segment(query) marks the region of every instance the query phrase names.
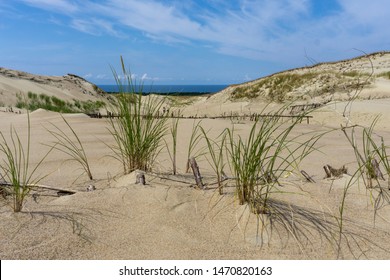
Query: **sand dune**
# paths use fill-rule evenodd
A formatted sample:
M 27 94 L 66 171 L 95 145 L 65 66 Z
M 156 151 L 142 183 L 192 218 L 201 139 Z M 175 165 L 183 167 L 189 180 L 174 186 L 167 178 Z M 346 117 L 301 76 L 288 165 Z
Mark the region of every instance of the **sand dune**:
M 37 94 L 45 94 L 49 96 L 54 96 L 66 101 L 73 101 L 74 99 L 82 101 L 86 101 L 88 100 L 95 101 L 103 98 L 104 94 L 102 93 L 92 84 L 80 77 L 70 74 L 63 76 L 45 76 L 32 74 L 20 71 L 3 68 L 0 68 L 0 100 L 3 106 L 15 106 L 17 99 L 17 94 L 28 95 L 26 94 L 30 91 Z
M 378 113 L 382 115 L 375 130 L 376 135 L 381 135 L 387 145 L 390 138 L 390 99 L 369 99 L 359 98 L 345 111 L 348 102 L 335 100 L 313 112 L 310 124 L 303 122 L 292 131 L 292 137 L 306 133 L 327 132 L 317 143 L 318 150 L 306 158 L 295 173 L 287 174 L 280 179 L 280 192 L 273 194 L 272 205 L 279 213 L 254 215 L 247 205 L 239 205 L 235 193 L 234 180 L 227 180 L 224 195 L 219 195 L 215 183 L 216 178 L 210 164 L 203 156 L 198 161 L 204 181 L 211 184 L 205 189 L 193 188 L 195 182 L 191 173 L 185 174 L 188 146 L 193 124 L 198 120 L 180 119 L 178 130 L 177 157 L 178 175 L 172 176 L 172 163 L 165 147 L 157 158 L 153 171 L 145 173 L 147 185 L 135 184 L 135 172 L 124 176 L 121 164 L 113 158 L 109 147 L 114 145 L 114 140 L 108 132 L 108 122 L 104 119 L 92 119 L 82 114 L 64 114 L 66 119 L 79 136 L 88 155 L 94 180 L 89 180 L 78 164 L 54 149 L 39 168 L 39 174 L 47 175 L 40 184 L 63 190 L 72 191 L 73 195 L 58 196 L 58 192 L 50 189 L 34 189 L 27 198 L 22 213 L 13 213 L 9 199 L 0 198 L 0 259 L 338 259 L 390 259 L 390 222 L 389 191 L 383 187 L 380 197 L 374 189 L 367 189 L 361 181 L 350 186 L 346 199 L 341 240 L 339 235 L 340 207 L 347 183 L 358 168 L 354 151 L 343 134 L 340 125 L 370 125 Z M 260 112 L 267 104 L 262 100 L 223 100 L 220 93 L 208 98 L 199 98 L 191 104 L 171 110 L 180 110 L 185 115 L 218 115 L 222 113 Z M 31 111 L 31 166 L 35 165 L 49 149 L 49 145 L 56 139 L 47 131 L 55 125 L 64 130 L 68 129 L 59 114 L 43 110 Z M 208 119 L 202 119 L 202 125 L 212 139 L 216 139 L 223 129 L 235 126 L 235 131 L 243 137 L 247 136 L 253 124 L 249 119 Z M 24 144 L 27 134 L 27 115 L 0 112 L 0 130 L 9 140 L 11 124 L 18 132 Z M 336 167 L 346 166 L 348 173 L 336 178 L 325 179 L 324 164 Z M 379 80 L 377 89 L 381 87 L 380 93 L 389 94 L 386 80 Z M 308 182 L 300 173 L 302 169 L 316 181 Z M 277 109 L 281 104 L 268 104 L 268 110 Z M 165 138 L 169 147 L 173 141 L 168 134 Z M 95 185 L 95 191 L 87 191 L 87 185 Z M 363 134 L 357 134 L 356 142 L 361 143 Z M 232 176 L 230 169 L 226 167 L 227 175 Z M 388 181 L 382 181 L 384 187 Z
M 390 52 L 381 52 L 348 60 L 329 63 L 323 63 L 308 67 L 293 69 L 281 72 L 249 82 L 237 85 L 232 85 L 218 93 L 195 102 L 195 106 L 191 108 L 190 112 L 195 112 L 199 115 L 207 114 L 211 111 L 220 114 L 223 112 L 246 113 L 253 113 L 260 112 L 264 108 L 264 104 L 269 104 L 272 100 L 271 96 L 273 92 L 278 92 L 285 102 L 293 102 L 297 104 L 325 103 L 331 101 L 336 102 L 345 101 L 355 98 L 359 100 L 386 99 L 390 97 L 390 81 L 388 74 L 390 71 Z

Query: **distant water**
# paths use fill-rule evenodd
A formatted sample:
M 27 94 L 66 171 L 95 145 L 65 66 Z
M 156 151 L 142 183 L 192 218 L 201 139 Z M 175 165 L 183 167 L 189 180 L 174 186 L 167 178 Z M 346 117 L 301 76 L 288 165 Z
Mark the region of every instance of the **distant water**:
M 192 95 L 198 95 L 210 93 L 215 93 L 221 91 L 229 85 L 144 85 L 142 88 L 142 92 L 145 93 L 168 94 Z M 107 92 L 114 93 L 118 92 L 118 85 L 98 85 L 101 89 Z M 136 92 L 140 91 L 139 87 Z

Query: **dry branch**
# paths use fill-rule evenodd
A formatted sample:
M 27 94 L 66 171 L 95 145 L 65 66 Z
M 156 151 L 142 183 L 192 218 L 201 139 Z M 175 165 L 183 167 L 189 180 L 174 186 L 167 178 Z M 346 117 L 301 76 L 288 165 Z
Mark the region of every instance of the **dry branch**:
M 37 188 L 50 190 L 57 191 L 57 193 L 62 194 L 74 194 L 77 192 L 68 190 L 57 188 L 50 186 L 39 184 L 26 184 L 25 186 L 32 189 L 37 189 Z M 8 182 L 2 181 L 1 183 L 0 181 L 0 186 L 8 186 L 12 187 L 13 185 L 13 184 Z
M 347 174 L 347 168 L 344 166 L 343 166 L 340 168 L 333 168 L 333 167 L 329 165 L 327 165 L 323 166 L 324 169 L 326 174 L 325 178 L 337 177 L 341 177 L 343 174 Z
M 309 175 L 308 174 L 308 173 L 303 170 L 300 171 L 303 176 L 305 177 L 307 181 L 312 183 L 316 183 L 314 179 L 311 179 L 313 178 Z

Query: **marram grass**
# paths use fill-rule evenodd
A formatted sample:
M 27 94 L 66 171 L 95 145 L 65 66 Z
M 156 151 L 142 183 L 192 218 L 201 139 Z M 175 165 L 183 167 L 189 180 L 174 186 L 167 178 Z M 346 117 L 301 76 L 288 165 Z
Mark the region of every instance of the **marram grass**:
M 90 180 L 94 179 L 93 178 L 88 159 L 83 145 L 80 139 L 75 131 L 71 126 L 67 120 L 61 115 L 63 120 L 67 126 L 70 132 L 65 131 L 53 124 L 52 125 L 54 129 L 47 129 L 52 136 L 56 138 L 56 142 L 52 146 L 53 148 L 66 154 L 70 156 L 70 160 L 76 161 L 80 164 Z M 72 137 L 68 135 L 74 135 Z
M 304 113 L 298 118 L 294 119 L 292 123 L 285 121 L 280 117 L 286 108 L 282 108 L 271 117 L 262 118 L 254 123 L 250 131 L 249 136 L 245 139 L 236 133 L 235 128 L 227 129 L 226 144 L 229 163 L 236 182 L 236 191 L 238 198 L 240 204 L 248 203 L 256 213 L 269 213 L 269 200 L 274 192 L 279 192 L 280 179 L 285 175 L 296 171 L 299 164 L 305 157 L 315 150 L 314 146 L 322 134 L 293 136 L 291 134 L 292 130 L 301 122 L 305 115 Z
M 10 184 L 11 188 L 10 192 L 13 199 L 13 203 L 12 207 L 15 213 L 22 211 L 24 200 L 31 190 L 32 187 L 46 176 L 39 176 L 36 174 L 39 167 L 52 149 L 50 149 L 38 163 L 34 167 L 30 161 L 31 145 L 31 127 L 29 113 L 27 113 L 28 122 L 27 131 L 27 140 L 26 144 L 23 144 L 17 131 L 11 126 L 10 129 L 10 136 L 8 140 L 0 130 L 0 152 L 2 155 L 2 160 L 0 164 L 1 171 L 4 172 L 3 178 Z
M 160 115 L 164 100 L 155 98 L 153 96 L 143 97 L 142 92 L 142 86 L 137 87 L 136 83 L 134 83 L 130 71 L 125 69 L 123 58 L 121 57 L 122 74 L 120 77 L 116 71 L 112 69 L 114 77 L 118 86 L 120 93 L 117 98 L 113 109 L 118 116 L 117 120 L 113 118 L 109 119 L 109 131 L 115 140 L 116 146 L 110 147 L 114 154 L 114 158 L 118 159 L 122 164 L 126 174 L 138 169 L 147 171 L 151 169 L 156 158 L 162 148 L 163 138 L 167 131 L 166 118 Z

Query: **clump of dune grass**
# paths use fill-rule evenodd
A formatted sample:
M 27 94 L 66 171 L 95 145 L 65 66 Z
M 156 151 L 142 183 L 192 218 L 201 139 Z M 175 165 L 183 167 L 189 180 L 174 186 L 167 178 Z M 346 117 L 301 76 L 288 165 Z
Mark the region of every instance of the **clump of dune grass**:
M 378 75 L 378 77 L 383 77 L 389 79 L 390 79 L 390 71 L 386 72 L 385 72 Z
M 0 152 L 3 157 L 0 166 L 4 173 L 3 177 L 11 187 L 10 193 L 13 199 L 13 208 L 14 212 L 19 212 L 23 209 L 24 200 L 31 190 L 31 188 L 46 176 L 37 176 L 37 170 L 52 149 L 50 149 L 40 161 L 33 167 L 30 161 L 31 145 L 31 127 L 29 114 L 27 113 L 28 122 L 27 131 L 27 142 L 23 143 L 19 136 L 18 132 L 11 125 L 9 139 L 6 138 L 4 134 L 0 131 L 1 142 L 0 143 Z
M 283 176 L 298 170 L 299 163 L 308 155 L 315 150 L 314 146 L 322 134 L 291 136 L 291 132 L 302 120 L 308 112 L 295 119 L 290 124 L 289 120 L 284 120 L 281 116 L 287 107 L 285 107 L 269 116 L 256 121 L 251 128 L 249 135 L 246 139 L 236 133 L 234 129 L 227 129 L 227 150 L 230 162 L 231 169 L 235 177 L 236 191 L 238 198 L 240 204 L 248 203 L 256 213 L 270 213 L 268 202 L 273 193 L 279 192 L 280 180 Z
M 33 111 L 40 108 L 51 111 L 63 113 L 77 113 L 81 112 L 89 114 L 97 111 L 105 106 L 105 102 L 99 100 L 95 101 L 87 100 L 89 101 L 82 101 L 74 99 L 73 102 L 63 100 L 54 96 L 49 96 L 45 94 L 39 94 L 29 91 L 27 96 L 20 94 L 16 94 L 17 100 L 16 107 L 20 108 L 24 108 L 30 111 Z
M 53 124 L 52 125 L 54 129 L 53 130 L 47 129 L 50 134 L 55 137 L 57 141 L 52 145 L 53 148 L 66 154 L 70 156 L 70 160 L 78 162 L 82 167 L 82 168 L 91 181 L 93 178 L 88 159 L 83 145 L 80 139 L 75 131 L 71 126 L 67 120 L 61 115 L 62 119 L 65 123 L 68 129 L 67 131 L 64 130 Z
M 152 96 L 143 97 L 142 92 L 142 84 L 138 85 L 133 79 L 130 71 L 125 68 L 123 58 L 121 57 L 122 74 L 120 77 L 112 67 L 112 71 L 120 93 L 117 98 L 113 109 L 118 116 L 117 119 L 109 118 L 109 131 L 117 144 L 110 149 L 114 152 L 114 157 L 122 163 L 124 170 L 126 174 L 138 169 L 146 171 L 150 171 L 157 156 L 161 151 L 161 146 L 163 138 L 167 131 L 166 117 L 158 115 L 163 105 L 163 100 L 155 98 Z

